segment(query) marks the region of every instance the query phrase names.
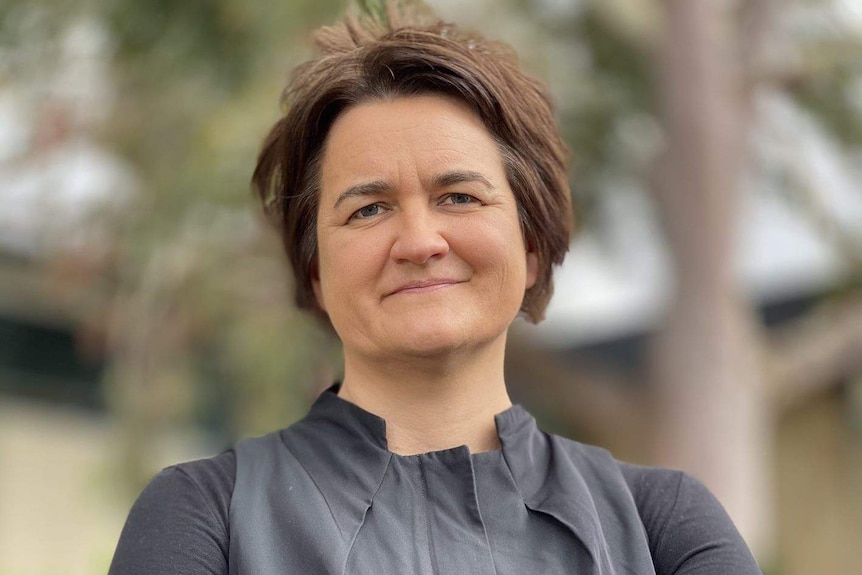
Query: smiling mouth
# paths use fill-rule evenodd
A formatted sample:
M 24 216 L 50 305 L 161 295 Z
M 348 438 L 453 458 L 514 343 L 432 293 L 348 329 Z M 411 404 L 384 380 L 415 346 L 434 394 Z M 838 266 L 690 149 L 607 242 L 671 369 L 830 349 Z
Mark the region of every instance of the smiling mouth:
M 405 285 L 388 294 L 388 296 L 399 294 L 417 294 L 435 291 L 453 286 L 464 282 L 453 280 L 431 280 L 433 281 L 418 282 Z

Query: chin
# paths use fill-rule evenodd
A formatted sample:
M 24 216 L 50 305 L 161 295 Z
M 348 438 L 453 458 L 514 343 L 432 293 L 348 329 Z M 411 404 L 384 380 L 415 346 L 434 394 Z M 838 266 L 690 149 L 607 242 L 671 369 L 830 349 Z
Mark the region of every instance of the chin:
M 488 326 L 472 326 L 468 323 L 446 322 L 405 322 L 397 335 L 393 334 L 394 346 L 401 354 L 408 356 L 429 358 L 434 357 L 443 357 L 459 352 L 476 348 L 489 343 L 499 337 L 500 333 L 492 333 L 488 330 Z
M 471 347 L 469 343 L 461 340 L 446 339 L 441 338 L 437 339 L 426 339 L 420 342 L 404 342 L 404 345 L 397 349 L 397 353 L 404 357 L 429 358 L 444 358 Z

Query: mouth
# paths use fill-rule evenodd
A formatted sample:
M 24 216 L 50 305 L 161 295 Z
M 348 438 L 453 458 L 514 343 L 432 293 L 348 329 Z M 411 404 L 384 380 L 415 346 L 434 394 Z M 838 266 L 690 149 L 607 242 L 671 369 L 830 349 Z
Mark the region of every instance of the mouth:
M 412 294 L 425 293 L 447 288 L 464 282 L 458 280 L 448 279 L 435 279 L 408 283 L 401 286 L 395 290 L 387 294 L 386 297 L 398 294 Z

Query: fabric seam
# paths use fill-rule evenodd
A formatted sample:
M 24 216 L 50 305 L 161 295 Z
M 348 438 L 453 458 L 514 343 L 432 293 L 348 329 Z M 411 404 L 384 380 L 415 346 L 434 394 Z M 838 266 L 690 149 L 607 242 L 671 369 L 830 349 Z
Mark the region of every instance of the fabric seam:
M 338 522 L 329 501 L 317 483 L 312 475 L 297 456 L 290 448 L 279 432 L 280 442 L 299 465 L 312 482 L 315 487 L 320 494 L 326 504 L 333 522 L 340 533 L 341 533 L 341 527 Z
M 477 513 L 478 513 L 490 560 L 491 565 L 495 575 L 497 575 L 496 563 L 493 551 L 491 547 L 486 525 L 482 515 L 481 506 L 478 493 L 478 486 L 476 480 L 475 467 L 474 469 L 472 458 L 469 458 L 469 464 L 471 468 L 471 473 L 473 496 L 475 498 Z M 500 455 L 508 474 L 511 476 L 511 472 L 508 468 L 508 464 L 506 461 L 501 449 Z
M 430 520 L 430 512 L 428 498 L 428 490 L 426 473 L 420 456 L 418 460 L 420 472 L 422 480 L 423 500 L 425 523 L 426 538 L 428 542 L 430 562 L 432 574 L 437 575 L 439 572 L 437 566 L 436 554 L 434 550 L 433 540 L 431 531 Z
M 354 534 L 347 549 L 342 570 L 342 575 L 347 574 L 347 568 L 351 552 L 359 533 L 364 525 L 367 515 L 368 510 L 372 507 L 374 500 L 382 485 L 392 461 L 392 455 L 390 454 L 387 464 L 377 486 L 374 491 L 371 497 L 371 501 L 363 514 L 362 520 L 359 525 Z

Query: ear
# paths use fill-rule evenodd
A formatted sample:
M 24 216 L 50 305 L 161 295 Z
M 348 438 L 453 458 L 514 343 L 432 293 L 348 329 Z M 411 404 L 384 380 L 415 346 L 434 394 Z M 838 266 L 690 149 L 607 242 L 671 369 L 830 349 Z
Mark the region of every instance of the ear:
M 316 301 L 318 305 L 322 311 L 327 312 L 323 297 L 319 278 L 317 273 L 315 273 L 312 278 L 312 286 Z
M 528 290 L 534 286 L 538 277 L 538 269 L 539 267 L 537 254 L 533 251 L 528 251 L 526 254 L 526 273 L 525 290 Z

